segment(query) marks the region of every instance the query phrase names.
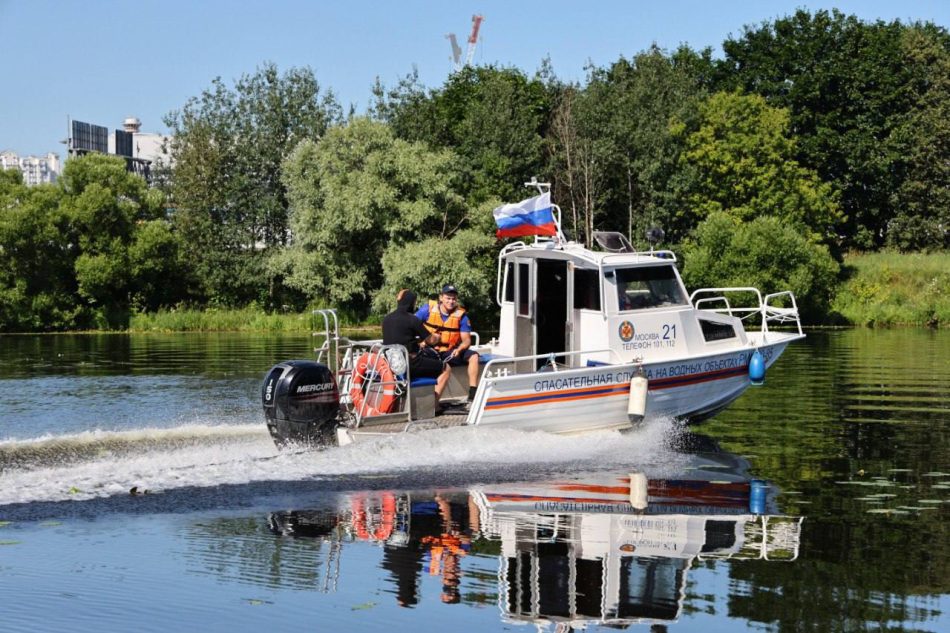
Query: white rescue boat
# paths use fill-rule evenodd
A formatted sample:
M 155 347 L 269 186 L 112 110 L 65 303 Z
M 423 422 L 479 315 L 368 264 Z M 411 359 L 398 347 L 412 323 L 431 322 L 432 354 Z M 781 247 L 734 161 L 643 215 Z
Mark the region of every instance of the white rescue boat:
M 439 417 L 434 410 L 433 379 L 412 378 L 406 348 L 375 341 L 356 341 L 340 336 L 336 313 L 330 309 L 313 311 L 323 327 L 314 333 L 323 342 L 316 350 L 316 360 L 281 362 L 267 373 L 261 394 L 268 426 L 276 442 L 345 443 L 370 436 L 455 426 L 501 427 L 567 434 L 613 429 L 628 429 L 654 418 L 674 418 L 696 423 L 721 411 L 763 376 L 789 343 L 804 338 L 795 297 L 788 291 L 764 295 L 756 288 L 700 288 L 688 294 L 679 273 L 675 254 L 667 250 L 635 251 L 622 234 L 595 233 L 598 251 L 565 239 L 559 228 L 555 236 L 507 244 L 499 254 L 496 298 L 501 313 L 496 338 L 482 342 L 474 332 L 472 349 L 480 354 L 479 386 L 471 404 L 463 402 L 469 391 L 466 367 L 456 367 L 441 400 L 462 404 Z

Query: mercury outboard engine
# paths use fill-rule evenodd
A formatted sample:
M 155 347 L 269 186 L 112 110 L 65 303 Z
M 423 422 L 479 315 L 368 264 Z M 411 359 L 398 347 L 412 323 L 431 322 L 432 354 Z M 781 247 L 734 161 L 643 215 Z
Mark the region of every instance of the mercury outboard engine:
M 338 387 L 332 371 L 325 365 L 313 361 L 301 360 L 292 360 L 279 363 L 268 372 L 262 387 L 262 401 L 268 430 L 279 448 L 289 443 L 318 446 L 336 443 L 335 434 L 340 407 Z
M 299 511 L 294 510 L 274 512 L 268 516 L 268 526 L 272 533 L 282 536 L 319 538 L 331 536 L 340 522 L 340 517 L 336 512 L 329 510 L 307 510 Z

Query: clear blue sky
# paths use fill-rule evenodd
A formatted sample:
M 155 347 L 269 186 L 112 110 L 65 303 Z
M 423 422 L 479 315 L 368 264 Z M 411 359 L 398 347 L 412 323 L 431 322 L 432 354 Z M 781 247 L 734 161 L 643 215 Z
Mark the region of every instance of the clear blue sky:
M 928 20 L 950 28 L 950 2 L 943 0 L 842 0 L 838 2 L 781 0 L 638 0 L 596 1 L 476 0 L 472 2 L 421 0 L 322 2 L 285 1 L 117 0 L 0 0 L 0 41 L 4 54 L 0 69 L 0 147 L 28 155 L 53 151 L 63 156 L 67 116 L 116 129 L 130 114 L 141 118 L 144 131 L 164 132 L 163 116 L 203 90 L 217 75 L 229 82 L 266 61 L 274 61 L 282 71 L 293 66 L 312 66 L 323 88 L 332 89 L 344 105 L 353 104 L 359 113 L 366 110 L 376 76 L 389 86 L 416 67 L 425 86 L 439 87 L 451 70 L 451 49 L 445 34 L 455 32 L 464 50 L 473 12 L 485 15 L 475 63 L 513 65 L 533 74 L 544 57 L 549 55 L 559 78 L 583 81 L 585 64 L 603 65 L 638 52 L 655 43 L 668 50 L 684 42 L 695 48 L 712 47 L 716 52 L 728 34 L 740 35 L 742 27 L 792 13 L 798 6 L 813 10 L 836 7 L 867 20 Z

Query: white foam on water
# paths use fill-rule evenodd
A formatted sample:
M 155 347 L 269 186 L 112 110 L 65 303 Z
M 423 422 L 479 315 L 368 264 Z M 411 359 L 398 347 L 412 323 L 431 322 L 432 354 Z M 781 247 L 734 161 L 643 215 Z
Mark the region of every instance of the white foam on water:
M 127 494 L 134 487 L 154 493 L 179 488 L 378 474 L 391 475 L 422 469 L 444 469 L 448 471 L 491 465 L 500 470 L 522 471 L 533 466 L 569 469 L 572 462 L 603 465 L 638 464 L 641 470 L 675 468 L 676 454 L 665 447 L 669 436 L 677 430 L 674 422 L 652 422 L 632 433 L 605 432 L 574 436 L 559 436 L 541 432 L 528 433 L 507 429 L 461 428 L 402 434 L 320 451 L 278 451 L 262 425 L 192 425 L 170 429 L 147 429 L 116 433 L 102 431 L 0 444 L 0 464 L 15 464 L 4 468 L 0 504 L 87 499 Z

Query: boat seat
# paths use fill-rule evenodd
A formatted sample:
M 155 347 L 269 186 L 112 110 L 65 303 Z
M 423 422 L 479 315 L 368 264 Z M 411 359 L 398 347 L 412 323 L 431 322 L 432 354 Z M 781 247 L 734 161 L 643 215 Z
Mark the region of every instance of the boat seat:
M 411 380 L 409 386 L 409 395 L 411 410 L 411 417 L 413 420 L 430 419 L 435 417 L 435 402 L 434 387 L 437 382 L 435 378 L 427 377 L 418 377 Z

